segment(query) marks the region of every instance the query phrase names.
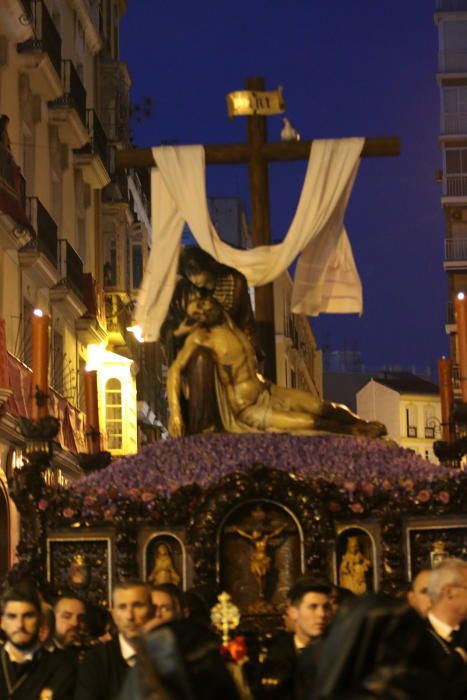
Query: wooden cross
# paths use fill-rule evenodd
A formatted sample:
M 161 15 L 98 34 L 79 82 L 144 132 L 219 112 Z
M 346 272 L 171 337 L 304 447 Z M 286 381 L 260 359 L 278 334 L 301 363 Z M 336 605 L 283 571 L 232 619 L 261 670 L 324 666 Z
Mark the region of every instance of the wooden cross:
M 255 114 L 247 117 L 247 144 L 205 145 L 206 163 L 215 165 L 248 164 L 252 215 L 252 240 L 253 246 L 267 245 L 271 244 L 268 169 L 269 162 L 308 160 L 312 141 L 300 141 L 271 143 L 267 141 L 267 130 L 266 117 Z M 265 375 L 275 382 L 275 343 L 274 320 L 273 285 L 271 283 L 255 289 L 255 312 L 259 341 L 266 354 Z M 117 150 L 115 154 L 116 168 L 139 168 L 156 166 L 150 149 L 135 149 Z M 400 143 L 398 137 L 366 138 L 361 155 L 367 157 L 396 156 L 400 154 Z M 247 80 L 246 89 L 253 91 L 263 91 L 265 87 L 264 78 L 256 77 Z

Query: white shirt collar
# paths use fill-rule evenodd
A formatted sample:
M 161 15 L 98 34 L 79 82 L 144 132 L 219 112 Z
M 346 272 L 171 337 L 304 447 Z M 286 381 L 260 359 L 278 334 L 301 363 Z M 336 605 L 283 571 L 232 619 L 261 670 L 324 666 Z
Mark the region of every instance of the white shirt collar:
M 33 648 L 26 653 L 22 651 L 17 649 L 10 641 L 7 641 L 4 646 L 5 651 L 7 654 L 11 662 L 20 664 L 28 662 L 33 660 L 35 654 L 41 645 L 39 643 Z
M 126 663 L 131 666 L 134 665 L 134 657 L 136 656 L 136 652 L 134 648 L 125 638 L 120 632 L 118 636 L 121 654 Z
M 442 621 L 437 617 L 430 611 L 428 614 L 428 618 L 431 624 L 435 631 L 440 637 L 446 641 L 450 641 L 452 632 L 455 630 L 459 629 L 459 627 L 452 627 Z

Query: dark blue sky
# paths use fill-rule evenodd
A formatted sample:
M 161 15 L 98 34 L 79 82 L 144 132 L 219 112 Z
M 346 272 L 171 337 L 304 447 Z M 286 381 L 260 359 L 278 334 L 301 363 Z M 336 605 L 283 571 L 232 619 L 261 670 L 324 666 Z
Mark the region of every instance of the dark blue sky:
M 448 351 L 444 326 L 446 283 L 443 268 L 443 224 L 439 185 L 434 182 L 435 170 L 441 166 L 437 139 L 439 128 L 439 94 L 435 79 L 438 37 L 433 21 L 434 0 L 325 0 L 234 0 L 171 1 L 133 0 L 123 21 L 121 35 L 121 56 L 129 65 L 133 83 L 132 99 L 137 102 L 149 95 L 154 101 L 153 116 L 134 129 L 135 142 L 144 147 L 174 140 L 183 143 L 231 143 L 245 140 L 245 118 L 227 119 L 225 97 L 229 91 L 243 88 L 247 76 L 264 76 L 268 90 L 283 84 L 288 116 L 304 139 L 326 137 L 400 135 L 403 154 L 398 158 L 363 159 L 347 213 L 346 222 L 364 289 L 364 316 L 322 316 L 312 323 L 319 342 L 337 349 L 359 349 L 368 367 L 384 364 L 427 365 Z M 280 239 L 289 226 L 301 189 L 305 164 L 275 164 L 270 167 L 273 236 Z M 239 165 L 208 168 L 208 193 L 214 196 L 248 195 L 246 169 Z M 269 140 L 278 140 L 282 124 L 280 115 L 268 118 Z

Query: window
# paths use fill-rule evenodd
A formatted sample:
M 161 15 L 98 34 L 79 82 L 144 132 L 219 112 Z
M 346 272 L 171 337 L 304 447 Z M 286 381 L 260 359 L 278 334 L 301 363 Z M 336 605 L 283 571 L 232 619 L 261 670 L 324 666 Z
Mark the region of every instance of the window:
M 445 192 L 448 196 L 467 196 L 467 149 L 446 149 L 445 154 L 445 171 L 446 175 Z
M 467 86 L 457 86 L 455 87 L 447 87 L 443 88 L 443 102 L 442 129 L 444 133 L 465 133 L 467 130 Z
M 105 237 L 104 250 L 104 287 L 117 287 L 117 243 L 115 235 L 109 235 Z
M 131 249 L 131 288 L 135 290 L 139 289 L 142 281 L 143 273 L 143 261 L 142 246 L 140 242 L 136 244 L 132 244 Z
M 53 386 L 58 393 L 64 395 L 64 347 L 63 336 L 54 329 L 53 336 L 53 363 L 52 367 L 53 375 Z
M 123 445 L 123 435 L 122 430 L 123 426 L 122 415 L 122 398 L 121 383 L 118 379 L 112 378 L 107 381 L 105 392 L 106 420 L 106 430 L 108 438 L 108 450 L 121 450 Z
M 417 436 L 417 410 L 416 406 L 410 406 L 406 408 L 406 421 L 407 437 L 416 438 Z
M 22 348 L 21 359 L 27 366 L 32 367 L 32 316 L 34 308 L 25 298 L 23 301 L 23 321 L 22 328 L 23 326 Z

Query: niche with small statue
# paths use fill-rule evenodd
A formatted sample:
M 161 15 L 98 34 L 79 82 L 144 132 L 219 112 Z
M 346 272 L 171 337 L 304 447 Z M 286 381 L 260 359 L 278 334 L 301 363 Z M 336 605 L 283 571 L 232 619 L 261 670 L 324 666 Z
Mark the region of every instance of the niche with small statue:
M 299 522 L 289 510 L 276 503 L 263 501 L 248 503 L 240 506 L 229 513 L 220 529 L 218 552 L 218 575 L 221 590 L 228 592 L 242 613 L 249 615 L 266 614 L 274 614 L 286 601 L 286 594 L 293 582 L 304 570 L 303 535 Z

